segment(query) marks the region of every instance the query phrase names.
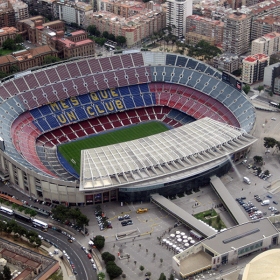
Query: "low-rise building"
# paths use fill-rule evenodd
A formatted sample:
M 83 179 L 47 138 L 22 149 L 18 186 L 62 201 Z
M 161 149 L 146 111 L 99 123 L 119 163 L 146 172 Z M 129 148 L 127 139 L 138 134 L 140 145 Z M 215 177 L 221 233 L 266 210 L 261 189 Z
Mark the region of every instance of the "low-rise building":
M 256 39 L 252 41 L 251 50 L 251 54 L 265 54 L 269 56 L 276 53 L 280 51 L 280 33 L 272 32 L 267 34 L 266 34 L 261 37 Z
M 218 69 L 225 72 L 232 73 L 232 72 L 237 70 L 241 67 L 239 58 L 237 55 L 229 53 L 224 53 L 220 55 L 213 58 L 213 66 Z
M 7 73 L 11 72 L 12 67 L 16 67 L 19 71 L 24 71 L 33 67 L 40 66 L 44 65 L 44 61 L 47 56 L 53 56 L 57 57 L 57 51 L 49 46 L 44 46 L 38 47 L 31 49 L 18 51 L 8 55 L 4 56 L 0 56 L 0 71 Z
M 239 259 L 251 253 L 270 249 L 279 244 L 279 233 L 277 229 L 269 218 L 264 218 L 257 221 L 249 222 L 233 227 L 209 237 L 197 243 L 180 253 L 174 256 L 172 262 L 172 266 L 177 275 L 180 275 L 183 279 L 211 269 L 217 269 L 225 264 L 237 264 Z
M 14 39 L 16 36 L 18 32 L 18 30 L 14 27 L 4 27 L 0 29 L 0 47 L 2 46 L 3 42 L 7 40 L 8 39 Z
M 67 59 L 72 57 L 87 56 L 93 55 L 95 52 L 95 44 L 93 40 L 87 39 L 87 35 L 86 35 L 85 31 L 81 30 L 74 32 L 71 33 L 71 36 L 65 37 L 64 38 L 63 33 L 59 32 L 57 32 L 57 36 L 53 38 L 52 39 L 55 44 L 55 47 L 58 51 L 58 56 L 62 58 Z
M 242 62 L 242 82 L 249 84 L 252 84 L 257 81 L 263 80 L 264 76 L 264 68 L 269 65 L 269 56 L 268 56 L 264 54 L 256 54 L 245 57 Z

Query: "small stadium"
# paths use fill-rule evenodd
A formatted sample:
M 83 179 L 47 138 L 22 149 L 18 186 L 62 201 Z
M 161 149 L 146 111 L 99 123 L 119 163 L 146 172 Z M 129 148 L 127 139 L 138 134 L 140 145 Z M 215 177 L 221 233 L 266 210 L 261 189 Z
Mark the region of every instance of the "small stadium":
M 230 161 L 237 161 L 246 156 L 255 139 L 250 134 L 255 126 L 255 109 L 242 90 L 240 82 L 210 66 L 189 57 L 173 54 L 150 52 L 127 51 L 122 54 L 98 58 L 90 57 L 52 65 L 39 69 L 30 70 L 7 78 L 0 83 L 0 91 L 1 143 L 0 141 L 1 176 L 34 198 L 55 203 L 88 204 L 112 201 L 147 201 L 151 193 L 160 193 L 166 197 L 193 190 L 209 183 L 209 176 L 225 174 L 231 168 Z

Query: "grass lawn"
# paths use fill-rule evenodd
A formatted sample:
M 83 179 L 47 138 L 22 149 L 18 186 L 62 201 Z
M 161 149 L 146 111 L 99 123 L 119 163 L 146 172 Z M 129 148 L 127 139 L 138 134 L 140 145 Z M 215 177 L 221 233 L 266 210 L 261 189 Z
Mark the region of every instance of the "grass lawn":
M 9 54 L 13 52 L 12 51 L 8 49 L 0 49 L 0 56 L 4 56 Z
M 194 217 L 205 222 L 216 229 L 219 230 L 223 228 L 226 228 L 225 224 L 223 222 L 220 217 L 214 209 L 211 209 L 209 210 L 195 214 Z
M 78 173 L 80 172 L 80 159 L 82 150 L 100 147 L 114 144 L 133 140 L 145 137 L 156 134 L 162 132 L 169 130 L 165 125 L 159 122 L 149 122 L 147 123 L 138 124 L 130 127 L 120 129 L 94 136 L 60 145 L 58 146 L 58 150 L 61 154 Z M 73 159 L 76 164 L 71 161 Z

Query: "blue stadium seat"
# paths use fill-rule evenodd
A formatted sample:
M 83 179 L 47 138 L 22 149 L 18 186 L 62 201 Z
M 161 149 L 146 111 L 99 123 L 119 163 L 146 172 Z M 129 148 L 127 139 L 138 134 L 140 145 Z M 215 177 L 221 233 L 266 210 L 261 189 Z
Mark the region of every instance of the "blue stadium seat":
M 186 57 L 178 56 L 176 63 L 176 66 L 186 67 L 185 66 L 187 62 L 187 58 Z
M 126 109 L 131 109 L 135 108 L 135 105 L 133 100 L 131 96 L 124 96 L 123 99 L 123 101 L 125 105 Z
M 198 63 L 198 64 L 195 70 L 202 72 L 206 72 L 205 71 L 208 66 L 206 64 L 202 63 Z
M 147 93 L 145 94 L 143 94 L 143 99 L 146 106 L 149 106 L 154 105 L 151 94 Z
M 126 87 L 121 87 L 116 89 L 116 93 L 117 91 L 121 96 L 130 95 L 129 87 L 124 86 Z
M 148 84 L 141 84 L 139 85 L 140 91 L 140 92 L 144 93 L 149 92 L 149 89 Z
M 57 120 L 55 116 L 53 115 L 48 115 L 45 117 L 48 124 L 51 129 L 54 129 L 60 127 L 61 125 Z
M 34 124 L 40 131 L 45 132 L 50 130 L 51 129 L 47 122 L 42 118 L 38 119 L 33 121 Z
M 83 120 L 89 118 L 93 117 L 89 114 L 87 114 L 85 110 L 87 109 L 84 107 L 85 106 L 80 106 L 78 107 L 74 107 L 74 110 L 79 119 L 79 120 Z M 95 110 L 91 107 L 92 108 L 88 108 L 88 110 L 91 112 L 89 113 L 94 112 L 95 112 Z
M 129 86 L 129 89 L 132 95 L 139 95 L 140 93 L 140 91 L 138 85 L 133 85 Z
M 44 106 L 37 108 L 39 111 L 40 109 L 40 111 L 43 116 L 49 114 L 53 113 L 52 112 L 51 107 L 50 109 L 49 105 L 44 105 Z M 29 111 L 32 113 L 33 110 Z M 34 110 L 36 110 L 35 108 Z
M 194 59 L 189 58 L 187 63 L 186 68 L 195 69 L 197 65 L 198 61 L 192 60 Z
M 174 55 L 168 54 L 166 56 L 166 65 L 175 65 L 176 60 L 177 56 L 178 55 Z
M 143 96 L 138 95 L 134 95 L 136 96 L 133 96 L 134 102 L 136 107 L 142 107 L 146 104 L 144 104 L 144 101 L 142 97 Z
M 87 104 L 91 102 L 90 95 L 88 94 L 85 94 L 77 96 L 77 98 L 80 102 L 80 104 Z
M 43 116 L 40 110 L 38 109 L 40 108 L 37 108 L 30 111 L 30 112 L 35 119 L 38 118 L 42 117 Z

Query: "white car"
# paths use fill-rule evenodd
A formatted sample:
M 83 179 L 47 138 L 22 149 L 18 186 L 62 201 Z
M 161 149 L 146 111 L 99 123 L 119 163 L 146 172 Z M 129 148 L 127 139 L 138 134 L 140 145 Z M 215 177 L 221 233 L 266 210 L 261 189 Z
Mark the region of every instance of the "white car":
M 38 239 L 39 237 L 42 241 L 44 238 L 40 235 L 38 235 Z

